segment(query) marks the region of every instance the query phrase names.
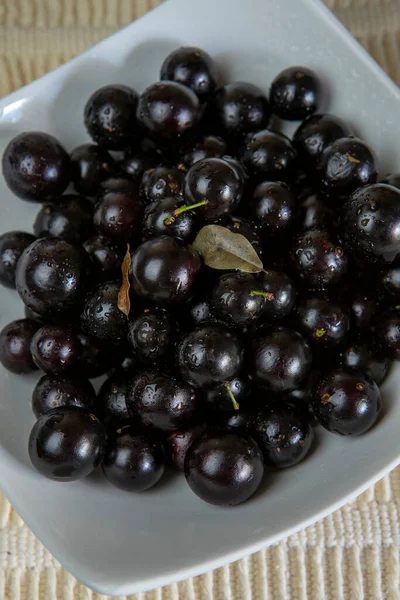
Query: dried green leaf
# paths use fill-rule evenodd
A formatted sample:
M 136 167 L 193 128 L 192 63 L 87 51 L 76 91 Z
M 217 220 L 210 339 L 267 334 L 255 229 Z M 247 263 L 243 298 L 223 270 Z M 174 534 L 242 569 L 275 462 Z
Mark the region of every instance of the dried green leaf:
M 130 274 L 131 260 L 130 247 L 128 243 L 126 253 L 121 266 L 122 278 L 122 284 L 119 291 L 118 296 L 118 306 L 119 310 L 125 314 L 127 318 L 129 318 L 130 308 L 130 296 L 129 292 L 130 288 L 130 280 L 129 276 Z
M 229 229 L 218 225 L 207 225 L 200 230 L 193 243 L 193 247 L 201 254 L 206 265 L 212 268 L 220 270 L 230 270 L 235 269 L 249 273 L 256 273 L 262 271 L 263 266 L 261 261 L 248 239 L 240 234 L 231 232 Z

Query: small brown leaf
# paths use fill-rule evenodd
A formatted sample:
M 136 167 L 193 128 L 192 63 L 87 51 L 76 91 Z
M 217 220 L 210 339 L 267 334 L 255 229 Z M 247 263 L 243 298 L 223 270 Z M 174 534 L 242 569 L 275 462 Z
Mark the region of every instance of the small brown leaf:
M 127 318 L 129 318 L 130 308 L 130 296 L 129 292 L 130 288 L 130 283 L 129 276 L 131 263 L 130 247 L 128 243 L 126 253 L 121 266 L 122 276 L 122 284 L 119 291 L 118 296 L 118 306 L 119 310 L 125 314 Z
M 240 234 L 231 232 L 229 229 L 218 225 L 207 225 L 200 230 L 193 243 L 193 247 L 200 253 L 203 258 L 206 265 L 212 268 L 220 270 L 228 270 L 235 269 L 249 273 L 256 273 L 262 271 L 263 266 L 261 261 L 248 239 Z

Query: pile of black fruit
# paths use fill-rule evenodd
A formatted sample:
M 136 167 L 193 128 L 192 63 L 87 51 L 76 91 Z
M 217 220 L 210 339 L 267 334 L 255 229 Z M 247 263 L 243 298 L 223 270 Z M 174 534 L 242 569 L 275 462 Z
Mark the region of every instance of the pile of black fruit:
M 21 199 L 42 203 L 31 234 L 14 231 L 0 237 L 0 281 L 6 286 L 16 288 L 25 306 L 25 318 L 9 323 L 0 334 L 0 361 L 13 373 L 44 372 L 33 391 L 32 406 L 37 420 L 30 437 L 29 452 L 33 465 L 46 476 L 59 481 L 80 480 L 101 464 L 106 478 L 122 490 L 146 491 L 160 479 L 168 463 L 184 472 L 190 487 L 199 497 L 214 504 L 235 505 L 252 496 L 269 470 L 290 467 L 305 458 L 313 443 L 313 426 L 318 423 L 333 433 L 357 436 L 371 429 L 382 410 L 379 386 L 386 377 L 390 360 L 400 358 L 400 178 L 392 174 L 379 184 L 374 151 L 335 116 L 317 113 L 322 91 L 316 74 L 302 66 L 285 69 L 273 80 L 268 97 L 255 85 L 240 82 L 219 86 L 216 67 L 208 55 L 198 48 L 180 48 L 167 57 L 161 69 L 161 81 L 151 85 L 140 95 L 125 85 L 109 85 L 94 92 L 85 106 L 84 122 L 94 143 L 80 146 L 69 155 L 55 138 L 44 133 L 26 132 L 11 140 L 3 155 L 3 174 L 10 189 Z M 279 119 L 302 121 L 292 140 L 276 130 Z M 96 395 L 90 380 L 106 373 L 108 377 Z M 75 191 L 64 193 L 71 182 Z

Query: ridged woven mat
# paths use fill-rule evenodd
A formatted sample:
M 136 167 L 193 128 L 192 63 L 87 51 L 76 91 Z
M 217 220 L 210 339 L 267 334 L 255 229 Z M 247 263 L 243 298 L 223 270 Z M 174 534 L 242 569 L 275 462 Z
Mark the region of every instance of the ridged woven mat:
M 130 596 L 130 600 L 400 600 L 400 467 L 353 502 L 323 520 L 276 545 L 235 563 L 202 576 L 147 593 Z M 73 57 L 158 4 L 161 0 L 0 0 L 0 96 L 5 95 Z M 52 557 L 24 524 L 5 498 L 0 493 L 0 600 L 106 600 L 78 582 Z M 325 0 L 329 6 L 398 84 L 400 84 L 400 0 Z

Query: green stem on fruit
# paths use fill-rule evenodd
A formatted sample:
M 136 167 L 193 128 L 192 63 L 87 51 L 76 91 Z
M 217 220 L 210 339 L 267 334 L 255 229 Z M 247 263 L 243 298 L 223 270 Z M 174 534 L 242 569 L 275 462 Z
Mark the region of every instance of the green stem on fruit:
M 234 410 L 239 410 L 239 405 L 235 398 L 235 397 L 228 383 L 225 383 L 224 386 L 227 391 L 229 398 L 231 399 Z
M 256 290 L 251 290 L 250 293 L 251 296 L 261 296 L 265 298 L 269 301 L 275 300 L 274 299 L 275 297 L 273 293 L 269 292 L 265 292 Z
M 164 223 L 166 226 L 170 225 L 175 222 L 176 218 L 176 217 L 185 212 L 208 204 L 208 200 L 204 200 L 197 203 L 190 205 L 184 205 L 174 210 L 170 216 L 166 219 L 165 219 Z

